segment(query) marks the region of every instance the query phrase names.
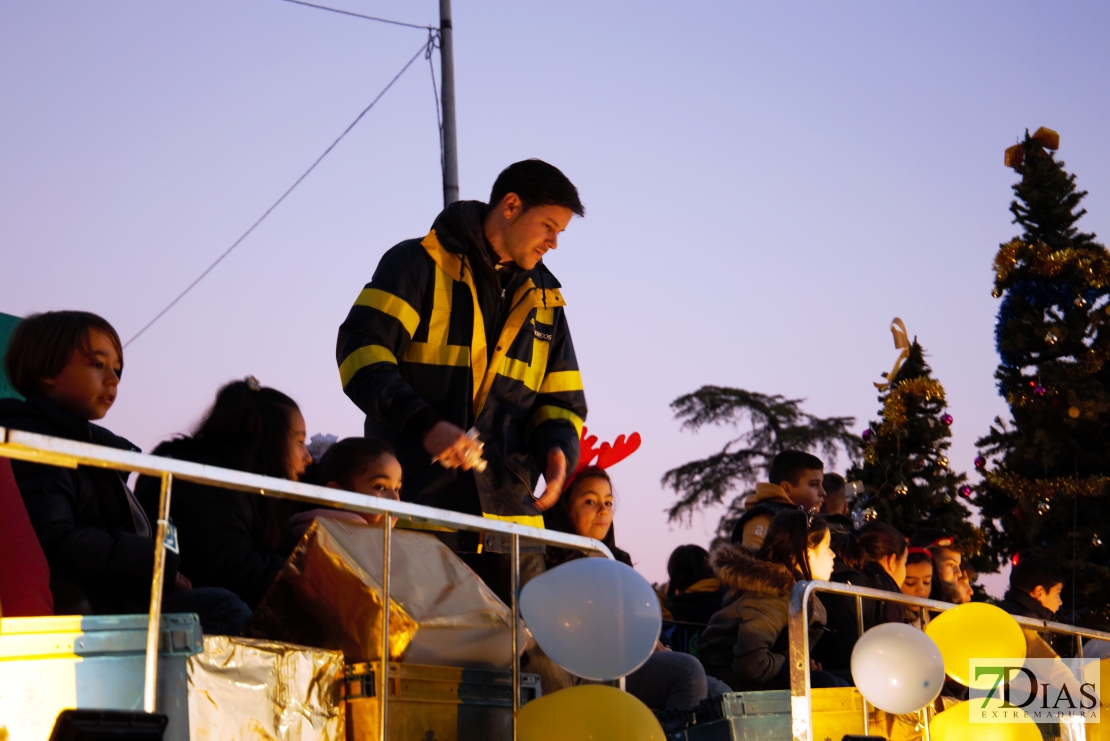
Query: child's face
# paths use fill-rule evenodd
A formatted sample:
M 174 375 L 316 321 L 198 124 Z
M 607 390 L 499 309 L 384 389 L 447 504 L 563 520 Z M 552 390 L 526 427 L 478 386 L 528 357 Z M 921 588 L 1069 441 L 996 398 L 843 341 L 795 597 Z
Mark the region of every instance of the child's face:
M 961 574 L 961 568 L 962 556 L 960 551 L 946 548 L 939 548 L 934 556 L 938 574 L 942 580 L 946 582 L 955 583 L 959 578 Z
M 589 477 L 576 484 L 571 495 L 568 506 L 571 521 L 580 535 L 602 541 L 607 535 L 613 523 L 614 499 L 610 483 L 599 477 Z
M 972 601 L 973 591 L 968 575 L 961 572 L 956 584 L 958 597 L 960 601 L 959 604 L 964 604 Z
M 402 468 L 394 456 L 387 454 L 382 456 L 372 463 L 358 476 L 352 481 L 353 489 L 356 493 L 399 501 L 402 484 Z M 378 524 L 382 519 L 381 515 L 369 515 L 363 514 L 364 518 L 371 524 Z
M 833 573 L 835 556 L 831 548 L 831 531 L 826 531 L 823 539 L 816 548 L 807 548 L 807 558 L 811 577 L 815 580 L 827 581 Z
M 1054 613 L 1059 610 L 1062 605 L 1061 591 L 1062 593 L 1063 583 L 1058 583 L 1046 591 L 1042 586 L 1037 586 L 1034 590 L 1032 596 L 1039 601 L 1042 606 Z
M 928 598 L 931 592 L 933 571 L 932 563 L 926 560 L 906 565 L 906 575 L 900 589 L 906 595 L 924 598 Z
M 823 488 L 823 469 L 808 469 L 801 474 L 795 484 L 785 481 L 779 482 L 781 487 L 794 504 L 801 506 L 808 512 L 819 512 L 826 495 Z
M 54 378 L 40 380 L 45 395 L 68 411 L 87 420 L 97 420 L 103 418 L 114 402 L 122 369 L 122 360 L 110 338 L 99 330 L 89 330 L 89 355 L 78 347 L 59 375 Z
M 300 479 L 307 467 L 312 461 L 311 455 L 307 450 L 305 443 L 306 435 L 306 424 L 301 412 L 295 409 L 289 409 L 289 416 L 290 424 L 287 457 L 288 478 L 295 481 Z

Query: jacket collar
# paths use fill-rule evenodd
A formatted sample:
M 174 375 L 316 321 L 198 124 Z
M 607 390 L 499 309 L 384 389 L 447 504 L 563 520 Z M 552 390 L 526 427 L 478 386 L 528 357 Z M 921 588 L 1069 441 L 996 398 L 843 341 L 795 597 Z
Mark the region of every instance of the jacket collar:
M 711 564 L 721 584 L 732 590 L 784 597 L 789 596 L 796 579 L 784 565 L 759 559 L 750 551 L 734 545 L 723 545 L 712 555 Z
M 793 501 L 788 497 L 783 489 L 779 485 L 768 482 L 760 482 L 756 484 L 755 493 L 747 497 L 745 501 L 745 507 L 750 508 L 757 503 L 768 502 L 780 503 L 794 505 Z
M 13 399 L 0 400 L 0 426 L 10 425 L 14 428 L 47 435 L 137 452 L 139 448 L 126 439 L 116 435 L 108 430 L 66 410 L 54 401 L 42 395 L 28 397 L 25 401 Z
M 1004 600 L 1015 604 L 1027 611 L 1029 616 L 1044 620 L 1051 620 L 1055 614 L 1051 612 L 1038 601 L 1030 595 L 1019 590 L 1013 589 L 1009 589 L 1004 596 Z

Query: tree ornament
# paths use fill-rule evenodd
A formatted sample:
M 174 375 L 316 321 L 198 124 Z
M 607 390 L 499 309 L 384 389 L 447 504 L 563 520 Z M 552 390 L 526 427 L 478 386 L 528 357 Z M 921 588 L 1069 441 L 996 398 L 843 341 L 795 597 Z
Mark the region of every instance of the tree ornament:
M 1001 297 L 1002 293 L 999 289 L 995 288 L 997 289 L 993 289 L 991 293 L 992 297 L 996 298 L 997 299 Z
M 1087 307 L 1087 302 L 1085 298 L 1081 295 L 1076 297 L 1073 303 L 1075 307 L 1081 309 Z
M 1059 339 L 1059 337 L 1056 331 L 1052 329 L 1049 329 L 1044 338 L 1045 343 L 1051 346 L 1055 345 Z
M 867 429 L 862 432 L 861 437 L 864 442 L 868 442 L 872 436 L 872 431 L 869 429 Z
M 1036 385 L 1033 389 L 1033 393 L 1038 396 L 1042 397 L 1046 395 L 1047 390 L 1044 386 L 1040 385 Z
M 1037 503 L 1037 513 L 1042 516 L 1048 513 L 1051 509 L 1050 505 L 1048 501 L 1042 501 Z
M 863 509 L 863 517 L 866 522 L 871 522 L 876 520 L 878 515 L 876 509 L 871 507 Z
M 959 487 L 958 492 L 961 496 L 965 498 L 970 499 L 972 492 L 972 487 L 966 484 Z
M 1102 540 L 1098 534 L 1092 534 L 1091 543 L 1092 547 L 1098 548 L 1102 546 Z
M 949 459 L 945 456 L 940 456 L 937 461 L 938 465 L 943 468 L 947 468 L 949 464 Z
M 952 415 L 946 413 L 941 417 L 941 421 L 947 426 L 951 426 L 954 421 Z
M 1080 409 L 1076 406 L 1071 406 L 1068 410 L 1068 416 L 1073 419 L 1077 419 L 1080 415 Z
M 975 457 L 974 462 L 974 466 L 978 469 L 984 469 L 987 463 L 986 458 L 981 455 Z
M 904 496 L 908 494 L 908 487 L 903 481 L 894 486 L 894 493 L 900 496 Z

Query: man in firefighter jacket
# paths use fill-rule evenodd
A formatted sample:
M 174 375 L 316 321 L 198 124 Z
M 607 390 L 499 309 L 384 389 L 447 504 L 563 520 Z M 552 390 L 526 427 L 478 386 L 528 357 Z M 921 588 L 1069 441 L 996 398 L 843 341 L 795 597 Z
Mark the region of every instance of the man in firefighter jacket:
M 575 214 L 585 214 L 575 187 L 557 168 L 537 159 L 509 165 L 497 178 L 488 204 L 464 200 L 445 207 L 425 237 L 401 242 L 386 253 L 338 331 L 337 358 L 344 391 L 366 414 L 365 435 L 393 443 L 403 467 L 405 501 L 543 528 L 542 512 L 555 504 L 578 458 L 580 434 L 587 410 L 582 382 L 565 316 L 560 284 L 541 261 Z M 483 541 L 469 541 L 460 533 L 454 544 L 459 551 L 507 551 L 507 540 L 487 535 Z M 542 495 L 535 491 L 541 474 L 547 483 Z

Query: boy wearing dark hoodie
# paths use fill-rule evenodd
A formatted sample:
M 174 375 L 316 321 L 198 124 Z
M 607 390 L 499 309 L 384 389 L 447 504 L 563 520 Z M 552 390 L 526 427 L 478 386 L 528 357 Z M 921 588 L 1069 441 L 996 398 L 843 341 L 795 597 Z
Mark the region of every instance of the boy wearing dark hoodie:
M 1033 558 L 1025 558 L 1012 568 L 1010 576 L 1010 586 L 999 606 L 1009 614 L 1048 621 L 1053 620 L 1062 603 L 1061 592 L 1064 585 L 1064 573 L 1048 562 Z M 1026 657 L 1030 659 L 1055 659 L 1054 667 L 1050 676 L 1046 678 L 1049 683 L 1060 688 L 1064 682 L 1073 680 L 1071 672 L 1059 658 L 1058 654 L 1039 632 L 1022 626 L 1022 630 L 1026 640 Z
M 119 471 L 83 465 L 72 469 L 23 461 L 12 461 L 12 468 L 26 511 L 49 565 L 56 613 L 114 614 L 145 612 L 149 606 L 155 551 L 154 528 Z M 28 316 L 13 331 L 3 365 L 12 386 L 26 399 L 0 399 L 0 426 L 138 453 L 138 447 L 91 422 L 103 418 L 114 403 L 123 368 L 123 352 L 118 334 L 106 320 L 88 312 L 58 311 Z M 230 593 L 219 589 L 193 589 L 188 579 L 178 571 L 179 556 L 166 551 L 164 612 L 198 612 L 205 632 L 237 635 L 250 615 L 250 609 Z
M 768 470 L 769 481 L 757 483 L 755 492 L 746 499 L 744 513 L 735 525 L 731 535 L 731 541 L 753 551 L 759 549 L 763 542 L 769 523 L 777 513 L 786 509 L 800 508 L 807 512 L 820 511 L 825 495 L 823 484 L 823 462 L 815 456 L 802 451 L 788 450 L 775 455 Z

